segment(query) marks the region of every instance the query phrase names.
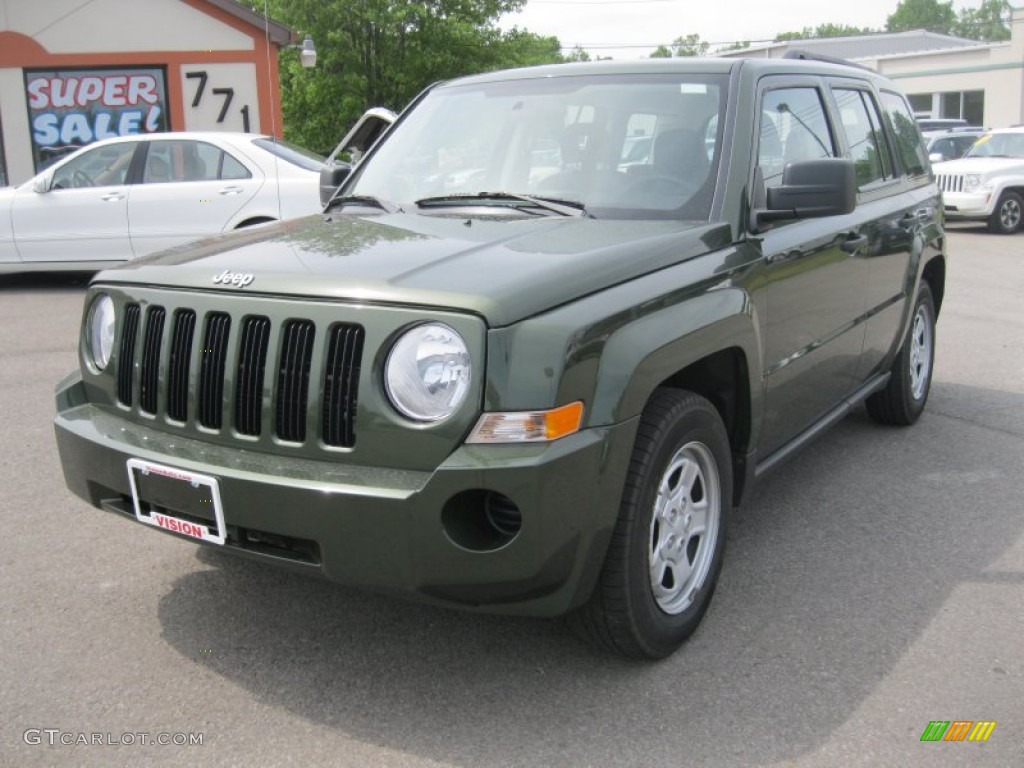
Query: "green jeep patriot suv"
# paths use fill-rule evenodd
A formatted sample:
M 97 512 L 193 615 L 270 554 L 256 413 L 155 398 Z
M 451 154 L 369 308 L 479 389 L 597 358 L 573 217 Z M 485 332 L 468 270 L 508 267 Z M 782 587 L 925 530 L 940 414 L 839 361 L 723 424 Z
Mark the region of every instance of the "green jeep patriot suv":
M 861 403 L 882 423 L 907 425 L 918 419 L 928 397 L 946 263 L 941 200 L 907 101 L 887 80 L 860 68 L 816 61 L 679 59 L 564 65 L 493 73 L 437 84 L 420 95 L 342 182 L 322 214 L 201 241 L 97 274 L 85 300 L 78 370 L 58 386 L 56 432 L 67 485 L 94 506 L 212 547 L 356 585 L 473 610 L 548 616 L 570 612 L 592 640 L 618 653 L 655 659 L 669 654 L 696 628 L 707 608 L 722 564 L 729 514 L 756 481 Z

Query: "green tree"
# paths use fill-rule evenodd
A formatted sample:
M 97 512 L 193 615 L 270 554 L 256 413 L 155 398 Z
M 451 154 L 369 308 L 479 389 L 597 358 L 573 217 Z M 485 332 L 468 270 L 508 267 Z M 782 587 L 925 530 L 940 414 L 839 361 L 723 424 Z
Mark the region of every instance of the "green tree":
M 957 19 L 951 0 L 944 2 L 937 0 L 900 0 L 894 13 L 887 18 L 886 31 L 895 32 L 922 29 L 941 34 L 951 34 L 954 30 Z
M 724 52 L 748 49 L 751 45 L 749 41 L 741 41 L 729 44 L 716 49 L 716 52 Z
M 842 24 L 827 23 L 812 27 L 805 27 L 799 31 L 784 32 L 775 36 L 774 41 L 779 42 L 792 40 L 843 37 L 872 34 L 877 31 L 866 27 L 858 27 Z
M 672 53 L 671 49 L 670 49 L 664 45 L 660 45 L 648 56 L 651 58 L 671 58 L 673 54 Z
M 564 61 L 569 62 L 584 62 L 591 61 L 591 57 L 589 53 L 579 45 L 576 45 L 567 55 L 563 56 Z
M 280 57 L 280 76 L 286 139 L 320 152 L 328 152 L 364 110 L 374 105 L 400 110 L 428 84 L 462 75 L 502 68 L 563 61 L 557 37 L 543 37 L 518 28 L 503 32 L 495 24 L 502 15 L 520 8 L 526 0 L 352 0 L 269 0 L 270 16 L 303 35 L 312 33 L 318 52 L 317 67 L 307 70 L 300 67 L 297 50 L 284 51 Z
M 709 43 L 701 39 L 699 34 L 689 34 L 689 35 L 677 37 L 672 44 L 673 54 L 677 57 L 681 57 L 704 56 L 708 51 L 709 47 Z
M 1008 22 L 1013 11 L 1008 0 L 983 0 L 978 9 L 963 8 L 960 12 L 959 18 L 954 29 L 954 34 L 962 37 L 989 42 L 996 42 L 1010 39 L 1011 31 Z

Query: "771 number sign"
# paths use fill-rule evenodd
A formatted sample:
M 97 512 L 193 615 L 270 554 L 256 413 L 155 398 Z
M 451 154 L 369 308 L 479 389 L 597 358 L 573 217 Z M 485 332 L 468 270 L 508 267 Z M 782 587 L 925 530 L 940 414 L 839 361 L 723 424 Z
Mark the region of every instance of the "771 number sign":
M 223 124 L 230 110 L 235 93 L 235 89 L 230 87 L 215 87 L 209 90 L 215 98 L 219 97 L 222 101 L 216 121 L 218 125 Z M 192 108 L 198 108 L 202 103 L 209 77 L 207 71 L 194 71 L 185 73 L 186 80 L 199 80 L 191 104 Z M 247 104 L 238 109 L 242 119 L 243 132 L 250 133 L 250 120 L 249 105 Z

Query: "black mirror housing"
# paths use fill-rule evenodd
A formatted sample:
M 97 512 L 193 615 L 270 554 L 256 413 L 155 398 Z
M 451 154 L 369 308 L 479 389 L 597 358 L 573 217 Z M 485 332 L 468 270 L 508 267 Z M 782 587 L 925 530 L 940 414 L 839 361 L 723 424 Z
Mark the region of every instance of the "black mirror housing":
M 352 166 L 347 163 L 336 163 L 331 165 L 326 165 L 321 169 L 319 187 L 321 205 L 326 205 L 339 187 L 345 180 L 351 172 Z
M 846 214 L 855 210 L 857 189 L 854 163 L 837 157 L 791 163 L 785 167 L 781 186 L 767 189 L 766 207 L 755 211 L 755 216 L 758 223 L 769 221 L 820 217 Z

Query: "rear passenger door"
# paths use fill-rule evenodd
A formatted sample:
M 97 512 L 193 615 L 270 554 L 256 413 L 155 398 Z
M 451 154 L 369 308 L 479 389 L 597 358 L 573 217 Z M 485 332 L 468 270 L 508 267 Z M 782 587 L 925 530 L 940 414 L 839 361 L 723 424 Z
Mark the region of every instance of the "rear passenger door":
M 764 351 L 765 411 L 758 448 L 765 457 L 799 435 L 856 389 L 855 377 L 864 337 L 862 318 L 866 307 L 867 266 L 861 256 L 863 214 L 859 210 L 847 215 L 778 222 L 761 233 L 763 254 Z M 785 167 L 793 162 L 841 156 L 841 145 L 829 118 L 828 93 L 820 77 L 771 77 L 763 79 L 759 100 L 759 145 L 756 159 L 766 189 L 781 184 Z
M 901 153 L 894 144 L 894 132 L 887 129 L 885 112 L 874 92 L 865 82 L 835 79 L 830 84 L 846 156 L 854 162 L 858 184 L 858 234 L 867 240 L 856 254 L 867 267 L 865 318 L 865 341 L 856 376 L 858 382 L 866 381 L 880 370 L 900 331 L 902 317 L 912 285 L 910 265 L 915 246 L 920 253 L 920 233 L 935 224 L 936 204 L 927 188 L 927 166 L 922 151 L 913 149 L 920 139 L 908 113 L 898 118 L 905 141 Z M 882 93 L 890 111 L 896 109 L 894 98 L 907 113 L 902 98 L 893 93 Z
M 209 142 L 179 139 L 152 139 L 149 144 L 140 179 L 131 188 L 128 203 L 128 221 L 132 247 L 137 257 L 224 231 L 234 216 L 255 196 L 263 181 L 258 169 Z

